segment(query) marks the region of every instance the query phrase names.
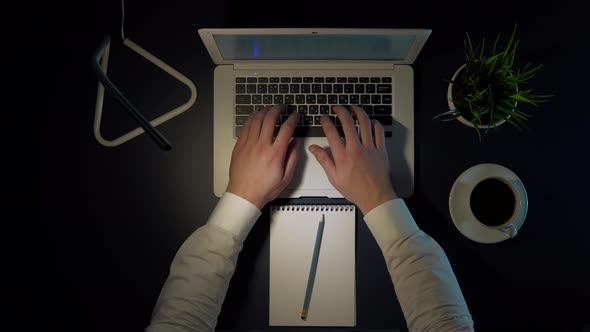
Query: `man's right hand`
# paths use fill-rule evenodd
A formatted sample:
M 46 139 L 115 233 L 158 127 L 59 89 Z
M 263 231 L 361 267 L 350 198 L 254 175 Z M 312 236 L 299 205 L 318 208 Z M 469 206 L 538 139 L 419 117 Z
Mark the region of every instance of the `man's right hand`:
M 381 204 L 397 197 L 390 182 L 388 157 L 385 144 L 384 129 L 380 123 L 375 120 L 371 121 L 363 109 L 357 106 L 351 106 L 354 113 L 359 121 L 360 139 L 354 127 L 353 120 L 348 110 L 341 106 L 334 106 L 334 110 L 342 124 L 345 137 L 345 143 L 343 143 L 337 130 L 328 116 L 322 116 L 321 125 L 329 143 L 333 158 L 322 148 L 314 144 L 308 148 L 314 155 L 326 173 L 330 182 L 346 199 L 358 206 L 365 215 L 373 209 Z

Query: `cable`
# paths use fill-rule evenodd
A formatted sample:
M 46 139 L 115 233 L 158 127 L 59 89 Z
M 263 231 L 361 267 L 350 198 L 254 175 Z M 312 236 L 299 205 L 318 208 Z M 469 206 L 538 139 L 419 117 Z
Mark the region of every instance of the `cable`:
M 122 19 L 121 22 L 121 34 L 122 40 L 125 40 L 124 29 L 125 13 L 124 0 L 121 0 Z

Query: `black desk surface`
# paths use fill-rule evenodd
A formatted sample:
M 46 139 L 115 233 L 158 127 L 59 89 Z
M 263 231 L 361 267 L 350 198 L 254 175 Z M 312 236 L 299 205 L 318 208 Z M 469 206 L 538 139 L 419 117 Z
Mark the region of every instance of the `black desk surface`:
M 579 330 L 583 323 L 590 324 L 590 217 L 587 209 L 590 165 L 588 130 L 589 121 L 586 35 L 583 6 L 555 1 L 551 4 L 507 2 L 470 2 L 394 3 L 388 6 L 365 2 L 358 5 L 296 4 L 213 1 L 204 6 L 198 1 L 168 1 L 149 6 L 140 1 L 127 1 L 126 35 L 187 76 L 198 86 L 198 100 L 191 110 L 159 127 L 174 146 L 172 152 L 161 152 L 145 134 L 117 148 L 104 148 L 93 139 L 92 128 L 97 84 L 87 61 L 105 32 L 113 38 L 109 74 L 140 110 L 152 117 L 186 101 L 187 90 L 122 46 L 119 36 L 120 4 L 116 1 L 93 8 L 81 9 L 54 23 L 63 29 L 55 37 L 55 49 L 66 50 L 54 74 L 76 92 L 61 101 L 66 110 L 52 113 L 45 126 L 52 139 L 42 142 L 41 192 L 43 213 L 59 219 L 51 231 L 55 257 L 51 270 L 59 283 L 48 287 L 55 295 L 41 300 L 52 314 L 39 321 L 77 330 L 136 331 L 145 328 L 175 252 L 194 230 L 205 223 L 218 198 L 213 195 L 212 130 L 213 64 L 196 32 L 200 27 L 312 27 L 429 28 L 434 31 L 415 63 L 415 127 L 416 193 L 407 202 L 419 226 L 436 239 L 446 251 L 460 283 L 478 330 Z M 463 62 L 463 39 L 467 31 L 476 39 L 509 33 L 516 21 L 521 44 L 517 62 L 545 65 L 529 86 L 540 92 L 556 94 L 552 100 L 534 111 L 529 130 L 521 132 L 505 124 L 479 142 L 473 130 L 456 122 L 442 123 L 431 118 L 447 108 L 445 81 Z M 531 205 L 525 223 L 517 237 L 496 245 L 482 245 L 463 237 L 453 226 L 448 209 L 448 197 L 453 182 L 466 168 L 484 162 L 500 163 L 514 171 L 525 183 Z M 264 211 L 245 244 L 219 319 L 219 329 L 260 329 L 268 327 L 268 209 Z M 357 242 L 357 319 L 359 329 L 404 328 L 404 320 L 380 251 L 359 214 Z M 134 126 L 112 99 L 106 98 L 104 122 L 105 136 L 112 137 Z

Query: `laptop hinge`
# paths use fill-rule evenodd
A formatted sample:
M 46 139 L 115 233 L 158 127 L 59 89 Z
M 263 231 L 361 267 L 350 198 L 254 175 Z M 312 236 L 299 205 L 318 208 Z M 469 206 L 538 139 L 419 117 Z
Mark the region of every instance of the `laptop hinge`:
M 394 68 L 394 63 L 373 62 L 353 63 L 316 62 L 310 63 L 270 63 L 244 63 L 234 64 L 234 70 L 255 70 L 259 69 L 274 70 L 298 70 L 313 69 L 332 70 L 336 69 L 353 70 L 390 70 Z

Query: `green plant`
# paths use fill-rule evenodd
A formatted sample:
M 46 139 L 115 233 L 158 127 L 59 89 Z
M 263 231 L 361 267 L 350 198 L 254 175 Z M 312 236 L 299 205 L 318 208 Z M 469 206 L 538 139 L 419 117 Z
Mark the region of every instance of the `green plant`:
M 492 128 L 496 127 L 496 123 L 503 120 L 519 128 L 526 127 L 525 121 L 531 116 L 519 109 L 518 104 L 531 104 L 537 106 L 538 103 L 547 101 L 550 95 L 537 95 L 532 93 L 532 89 L 524 89 L 523 86 L 542 68 L 542 64 L 533 68 L 529 63 L 521 69 L 514 68 L 516 52 L 520 40 L 515 40 L 516 30 L 516 25 L 513 32 L 503 48 L 499 51 L 498 44 L 501 35 L 497 36 L 489 55 L 485 55 L 485 39 L 474 48 L 468 33 L 464 42 L 465 54 L 465 66 L 455 78 L 449 81 L 452 87 L 452 101 L 456 108 L 440 114 L 435 117 L 441 117 L 445 121 L 453 120 L 461 116 L 473 124 L 480 138 L 481 134 L 478 125 L 488 125 Z

